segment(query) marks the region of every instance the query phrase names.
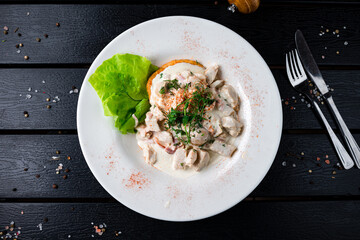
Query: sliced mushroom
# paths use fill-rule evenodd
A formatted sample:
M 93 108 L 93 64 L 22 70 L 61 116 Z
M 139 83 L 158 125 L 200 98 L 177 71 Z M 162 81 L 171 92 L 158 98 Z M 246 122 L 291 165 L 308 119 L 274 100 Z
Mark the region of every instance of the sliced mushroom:
M 190 149 L 187 154 L 185 161 L 185 165 L 189 167 L 193 167 L 191 166 L 196 162 L 197 158 L 197 151 L 199 150 L 197 150 L 193 148 L 194 149 Z
M 223 117 L 221 123 L 222 121 L 222 125 L 229 134 L 234 137 L 236 137 L 240 134 L 243 124 L 238 121 L 232 117 L 226 116 L 227 117 Z
M 205 73 L 207 80 L 208 84 L 210 85 L 215 79 L 218 72 L 219 66 L 215 64 L 212 64 L 214 65 L 210 65 L 205 71 Z
M 203 144 L 207 142 L 209 139 L 210 138 L 209 133 L 205 128 L 200 128 L 190 133 L 191 137 L 191 143 L 198 146 Z
M 235 90 L 231 85 L 225 84 L 220 90 L 220 95 L 225 101 L 225 102 L 229 103 L 232 108 L 236 108 L 239 102 L 239 98 L 238 95 Z
M 198 160 L 195 164 L 194 167 L 196 171 L 199 171 L 208 165 L 210 161 L 210 156 L 208 152 L 203 150 L 199 150 L 198 153 Z
M 225 83 L 225 81 L 223 80 L 217 80 L 213 82 L 210 86 L 212 88 L 216 89 L 222 87 Z
M 173 143 L 173 139 L 172 134 L 166 131 L 161 131 L 163 132 L 156 132 L 154 135 L 154 139 L 157 144 L 164 148 L 168 147 L 169 146 Z
M 233 108 L 232 108 L 230 104 L 229 104 L 225 101 L 223 100 L 225 99 L 219 99 L 218 104 L 217 102 L 218 110 L 221 111 L 222 115 L 226 116 L 230 116 L 235 114 L 235 112 Z
M 216 140 L 210 145 L 209 149 L 217 153 L 226 157 L 231 157 L 234 152 L 235 152 L 236 148 L 236 147 L 230 144 L 217 140 Z
M 173 169 L 184 169 L 185 165 L 186 151 L 184 148 L 180 148 L 178 149 L 177 149 L 174 155 L 172 165 Z

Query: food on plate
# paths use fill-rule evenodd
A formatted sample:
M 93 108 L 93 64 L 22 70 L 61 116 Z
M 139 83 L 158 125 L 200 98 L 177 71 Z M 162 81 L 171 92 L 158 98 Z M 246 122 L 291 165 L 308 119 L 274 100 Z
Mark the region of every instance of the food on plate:
M 89 81 L 96 91 L 102 102 L 105 116 L 112 116 L 115 121 L 115 127 L 119 129 L 122 134 L 131 133 L 135 133 L 135 127 L 144 121 L 146 112 L 148 112 L 150 106 L 146 89 L 146 84 L 149 76 L 159 68 L 154 65 L 147 59 L 141 56 L 130 54 L 116 54 L 111 58 L 103 62 L 90 77 Z
M 138 144 L 142 150 L 146 163 L 152 165 L 162 162 L 170 163 L 173 170 L 180 170 L 192 169 L 198 172 L 209 164 L 215 154 L 230 158 L 237 148 L 232 144 L 232 140 L 240 134 L 243 126 L 238 115 L 240 104 L 239 97 L 234 88 L 224 80 L 217 78 L 219 66 L 215 64 L 205 67 L 196 61 L 185 59 L 170 61 L 159 68 L 144 57 L 131 54 L 117 54 L 103 62 L 91 76 L 89 80 L 102 102 L 105 116 L 112 116 L 115 121 L 115 127 L 119 129 L 122 134 L 135 133 Z
M 230 158 L 237 148 L 230 141 L 240 135 L 243 126 L 238 115 L 240 104 L 239 96 L 233 87 L 217 77 L 219 66 L 215 64 L 205 67 L 196 61 L 184 59 L 169 61 L 150 76 L 146 86 L 151 106 L 145 117 L 145 122 L 136 127 L 137 131 L 136 137 L 138 144 L 143 151 L 145 162 L 152 165 L 160 161 L 170 161 L 173 169 L 178 170 L 192 169 L 199 171 L 211 163 L 211 155 L 215 153 Z

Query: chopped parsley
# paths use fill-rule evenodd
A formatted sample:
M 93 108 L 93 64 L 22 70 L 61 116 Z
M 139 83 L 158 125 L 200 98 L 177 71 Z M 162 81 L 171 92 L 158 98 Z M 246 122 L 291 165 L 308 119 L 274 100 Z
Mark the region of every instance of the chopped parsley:
M 192 93 L 191 97 L 178 104 L 175 109 L 171 108 L 169 112 L 165 113 L 166 117 L 165 125 L 167 129 L 171 129 L 175 132 L 177 139 L 185 145 L 191 143 L 191 137 L 190 132 L 196 130 L 194 129 L 202 127 L 202 121 L 205 120 L 205 108 L 211 105 L 215 101 L 212 97 L 211 93 L 206 89 L 202 86 L 196 86 L 196 91 Z
M 165 84 L 160 90 L 159 93 L 162 94 L 169 93 L 169 92 L 171 93 L 170 89 L 176 89 L 176 90 L 180 88 L 180 84 L 179 84 L 177 79 L 173 79 L 175 80 L 165 80 L 166 83 Z
M 163 76 L 163 73 L 160 73 L 160 80 Z

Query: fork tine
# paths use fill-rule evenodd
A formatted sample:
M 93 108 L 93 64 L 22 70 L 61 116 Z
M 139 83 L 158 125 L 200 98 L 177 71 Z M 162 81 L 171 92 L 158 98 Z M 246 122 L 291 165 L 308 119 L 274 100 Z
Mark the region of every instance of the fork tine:
M 290 53 L 289 51 L 289 58 L 290 66 L 290 70 L 293 75 L 294 80 L 296 81 L 296 79 L 300 78 L 298 77 L 300 76 L 296 75 L 296 73 L 294 69 L 293 56 L 292 58 L 293 52 L 292 50 Z
M 287 52 L 286 57 L 286 69 L 288 77 L 291 83 L 293 83 L 291 82 L 295 80 L 294 79 L 291 73 L 289 65 L 289 57 Z
M 291 59 L 293 63 L 293 70 L 296 74 L 299 79 L 301 76 L 301 74 L 300 73 L 296 62 L 294 50 L 290 51 L 292 52 L 292 57 Z
M 295 53 L 298 67 L 299 67 L 300 73 L 301 76 L 305 75 L 305 71 L 300 60 L 297 49 L 295 49 Z

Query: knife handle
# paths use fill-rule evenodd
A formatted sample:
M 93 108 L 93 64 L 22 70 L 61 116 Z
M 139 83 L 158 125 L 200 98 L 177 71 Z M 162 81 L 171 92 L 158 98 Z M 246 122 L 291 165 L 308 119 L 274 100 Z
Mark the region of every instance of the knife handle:
M 332 96 L 330 96 L 326 98 L 327 102 L 330 107 L 331 111 L 333 114 L 340 129 L 342 135 L 345 140 L 346 143 L 354 161 L 355 161 L 357 167 L 360 168 L 360 149 L 354 138 L 348 128 L 344 121 L 335 104 L 333 100 Z
M 331 127 L 326 119 L 317 103 L 313 100 L 312 102 L 319 115 L 323 121 L 326 128 L 329 134 L 334 146 L 337 153 L 345 169 L 349 169 L 353 167 L 354 165 L 354 163 L 350 156 L 336 135 L 333 131 Z

